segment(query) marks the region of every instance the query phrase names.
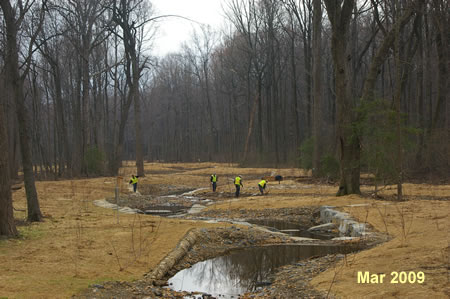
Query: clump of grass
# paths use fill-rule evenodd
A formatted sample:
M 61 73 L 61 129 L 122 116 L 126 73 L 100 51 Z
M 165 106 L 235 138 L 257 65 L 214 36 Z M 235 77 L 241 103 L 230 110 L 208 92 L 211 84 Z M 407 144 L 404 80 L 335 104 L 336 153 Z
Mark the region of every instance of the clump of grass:
M 20 226 L 18 227 L 19 235 L 19 239 L 26 240 L 36 240 L 41 238 L 45 236 L 46 235 L 46 231 L 40 226 L 34 225 L 27 225 L 25 226 Z

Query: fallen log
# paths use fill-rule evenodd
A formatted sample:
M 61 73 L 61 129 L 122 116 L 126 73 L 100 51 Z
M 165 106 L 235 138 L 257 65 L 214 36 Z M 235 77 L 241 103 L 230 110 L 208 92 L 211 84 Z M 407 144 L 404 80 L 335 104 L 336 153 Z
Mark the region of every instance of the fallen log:
M 178 261 L 182 259 L 185 255 L 192 247 L 196 242 L 201 233 L 198 229 L 192 229 L 187 232 L 177 245 L 158 265 L 154 270 L 145 276 L 146 276 L 152 280 L 159 280 L 163 278 L 167 273 L 171 269 L 175 266 Z

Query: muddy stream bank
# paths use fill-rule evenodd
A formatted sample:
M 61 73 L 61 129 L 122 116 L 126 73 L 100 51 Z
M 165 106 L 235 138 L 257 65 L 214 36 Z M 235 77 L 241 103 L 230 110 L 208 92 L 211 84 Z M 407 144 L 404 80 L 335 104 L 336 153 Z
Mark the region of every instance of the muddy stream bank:
M 319 294 L 308 286 L 308 281 L 317 274 L 332 266 L 349 253 L 370 247 L 380 242 L 381 238 L 375 234 L 368 236 L 351 238 L 342 234 L 341 224 L 323 225 L 323 207 L 312 207 L 254 210 L 238 209 L 202 211 L 202 207 L 213 204 L 213 201 L 195 196 L 195 190 L 184 190 L 169 194 L 161 194 L 157 196 L 141 196 L 133 194 L 119 200 L 119 206 L 125 205 L 140 213 L 158 215 L 201 221 L 226 222 L 234 224 L 230 227 L 210 229 L 202 229 L 191 233 L 193 237 L 187 242 L 182 240 L 176 248 L 154 269 L 141 280 L 134 282 L 110 282 L 100 285 L 94 285 L 80 294 L 77 298 L 130 298 L 162 297 L 167 298 L 188 298 L 192 296 L 202 298 L 246 298 L 299 297 L 310 296 L 321 297 L 326 294 Z

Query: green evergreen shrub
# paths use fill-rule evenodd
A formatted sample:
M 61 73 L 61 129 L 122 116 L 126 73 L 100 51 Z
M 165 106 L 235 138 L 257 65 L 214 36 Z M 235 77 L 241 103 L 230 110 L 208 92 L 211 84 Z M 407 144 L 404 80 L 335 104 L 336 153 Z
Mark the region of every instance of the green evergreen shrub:
M 306 140 L 301 143 L 299 150 L 299 160 L 300 168 L 308 170 L 312 170 L 313 160 L 313 156 L 314 142 L 313 138 L 307 138 Z
M 85 161 L 87 169 L 88 174 L 95 175 L 102 175 L 103 173 L 104 168 L 105 156 L 103 152 L 99 150 L 96 146 L 92 146 L 87 149 L 87 150 L 85 154 Z
M 335 179 L 339 178 L 340 166 L 339 162 L 334 155 L 328 154 L 326 154 L 321 158 L 320 163 L 319 176 L 324 177 L 330 178 L 331 179 Z
M 354 131 L 360 136 L 361 148 L 361 164 L 362 168 L 373 174 L 377 182 L 393 183 L 397 181 L 398 175 L 397 165 L 398 157 L 398 147 L 397 133 L 396 112 L 389 101 L 382 99 L 364 102 L 357 108 L 359 117 L 358 121 L 354 123 Z M 401 148 L 404 161 L 408 153 L 414 151 L 414 136 L 418 131 L 411 127 L 405 126 L 405 116 L 402 115 L 401 127 L 402 141 Z

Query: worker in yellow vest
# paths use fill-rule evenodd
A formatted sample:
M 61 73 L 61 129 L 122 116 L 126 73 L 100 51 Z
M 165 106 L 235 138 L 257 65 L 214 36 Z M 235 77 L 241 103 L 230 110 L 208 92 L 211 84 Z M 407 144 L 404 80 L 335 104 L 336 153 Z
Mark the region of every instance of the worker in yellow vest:
M 265 179 L 263 178 L 261 178 L 261 180 L 258 184 L 259 190 L 261 193 L 261 195 L 264 195 L 264 191 L 267 183 Z
M 139 176 L 132 175 L 130 180 L 129 183 L 130 184 L 134 185 L 133 186 L 133 191 L 135 192 L 137 191 L 137 187 L 138 179 Z
M 214 193 L 216 191 L 217 183 L 217 176 L 214 172 L 214 174 L 212 174 L 210 180 L 212 184 L 212 189 Z
M 240 188 L 243 187 L 242 181 L 242 177 L 240 175 L 236 177 L 234 181 L 235 186 L 236 190 L 235 195 L 237 197 L 239 197 L 240 192 Z

